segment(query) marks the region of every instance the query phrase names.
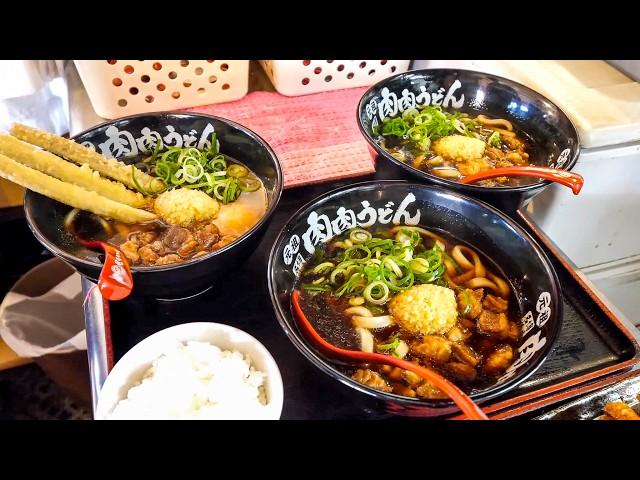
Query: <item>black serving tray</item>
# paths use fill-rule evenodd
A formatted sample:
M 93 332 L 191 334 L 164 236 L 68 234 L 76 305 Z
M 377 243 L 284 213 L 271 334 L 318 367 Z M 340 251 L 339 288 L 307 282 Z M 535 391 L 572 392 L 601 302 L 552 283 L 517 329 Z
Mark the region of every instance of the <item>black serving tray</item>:
M 623 401 L 631 406 L 636 412 L 640 413 L 640 373 L 639 373 L 606 388 L 594 392 L 548 412 L 535 418 L 537 420 L 592 420 L 599 419 L 603 414 L 603 410 L 606 405 L 611 402 Z
M 345 387 L 313 367 L 289 341 L 276 320 L 268 295 L 266 270 L 268 254 L 277 235 L 288 219 L 300 206 L 321 194 L 336 187 L 365 180 L 407 178 L 405 173 L 380 157 L 376 174 L 349 180 L 286 190 L 269 228 L 257 249 L 238 270 L 229 273 L 225 280 L 215 285 L 208 291 L 193 298 L 174 301 L 142 299 L 133 297 L 106 305 L 104 310 L 107 321 L 106 335 L 92 335 L 90 323 L 103 315 L 87 315 L 88 345 L 95 396 L 106 374 L 96 375 L 97 364 L 107 365 L 111 362 L 91 362 L 93 351 L 112 352 L 115 362 L 138 342 L 153 333 L 176 324 L 199 321 L 221 322 L 235 326 L 253 335 L 267 347 L 279 365 L 284 383 L 285 398 L 282 419 L 379 419 L 391 416 L 387 413 L 364 410 L 347 397 Z M 536 373 L 519 387 L 484 407 L 494 418 L 506 418 L 521 415 L 530 415 L 544 407 L 589 391 L 591 384 L 603 385 L 603 378 L 613 378 L 614 374 L 632 369 L 638 360 L 639 346 L 629 331 L 606 307 L 581 279 L 564 257 L 535 227 L 521 211 L 516 218 L 539 242 L 549 256 L 558 274 L 563 291 L 564 309 L 564 323 L 554 350 Z

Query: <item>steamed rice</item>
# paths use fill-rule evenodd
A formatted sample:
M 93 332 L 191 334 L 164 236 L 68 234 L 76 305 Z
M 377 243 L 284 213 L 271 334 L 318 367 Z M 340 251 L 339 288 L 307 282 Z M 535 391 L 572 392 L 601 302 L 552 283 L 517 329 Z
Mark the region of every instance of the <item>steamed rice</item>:
M 190 341 L 185 343 L 179 343 L 172 349 L 155 360 L 151 368 L 145 372 L 141 381 L 129 390 L 127 396 L 117 404 L 108 418 L 113 419 L 253 419 L 264 418 L 267 402 L 265 390 L 266 374 L 253 368 L 250 357 L 237 351 L 222 350 L 216 346 L 205 342 Z

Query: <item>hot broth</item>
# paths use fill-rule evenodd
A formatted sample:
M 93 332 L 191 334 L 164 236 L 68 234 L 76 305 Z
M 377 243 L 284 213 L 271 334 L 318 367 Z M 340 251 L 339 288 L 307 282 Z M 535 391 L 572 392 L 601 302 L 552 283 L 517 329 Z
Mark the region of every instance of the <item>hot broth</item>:
M 418 227 L 396 227 L 374 233 L 358 228 L 346 233 L 325 244 L 304 267 L 300 275 L 301 305 L 304 312 L 321 336 L 339 347 L 394 355 L 437 370 L 467 391 L 484 388 L 494 383 L 513 362 L 521 334 L 517 306 L 510 286 L 489 262 L 472 249 L 445 234 L 432 232 Z M 344 371 L 356 380 L 375 389 L 404 396 L 434 399 L 446 397 L 439 389 L 410 372 L 389 366 L 363 365 L 354 370 Z

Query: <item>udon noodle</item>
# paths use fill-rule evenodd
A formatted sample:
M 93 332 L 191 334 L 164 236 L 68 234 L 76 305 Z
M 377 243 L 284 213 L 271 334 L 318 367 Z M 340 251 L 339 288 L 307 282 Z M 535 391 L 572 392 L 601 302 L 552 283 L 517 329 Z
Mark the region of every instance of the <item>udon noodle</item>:
M 446 235 L 415 226 L 398 226 L 377 232 L 356 228 L 334 239 L 319 249 L 300 275 L 303 311 L 323 337 L 340 347 L 394 355 L 436 369 L 469 391 L 490 384 L 511 365 L 520 335 L 520 327 L 510 285 L 478 252 Z M 405 396 L 427 398 L 445 398 L 444 394 L 431 384 L 409 372 L 386 366 L 364 365 L 348 373 L 354 379 L 372 388 Z
M 395 117 L 385 119 L 381 126 L 374 134 L 379 144 L 395 158 L 416 168 L 445 179 L 456 181 L 485 170 L 504 167 L 530 165 L 530 146 L 523 136 L 519 135 L 510 121 L 500 118 L 489 118 L 484 115 L 472 116 L 466 113 L 444 111 L 440 106 L 427 106 L 420 110 L 410 109 Z M 524 177 L 499 177 L 495 179 L 480 181 L 477 185 L 493 187 L 522 185 L 536 180 Z

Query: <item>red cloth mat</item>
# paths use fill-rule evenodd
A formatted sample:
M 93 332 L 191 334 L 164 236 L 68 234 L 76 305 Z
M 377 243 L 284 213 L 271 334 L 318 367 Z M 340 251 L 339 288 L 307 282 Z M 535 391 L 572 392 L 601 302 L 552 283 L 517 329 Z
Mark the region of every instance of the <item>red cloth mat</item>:
M 285 188 L 375 173 L 375 164 L 366 142 L 359 130 L 356 119 L 357 104 L 367 87 L 293 97 L 287 97 L 274 92 L 253 92 L 238 101 L 191 108 L 186 110 L 224 117 L 241 124 L 256 132 L 273 148 L 282 166 Z

